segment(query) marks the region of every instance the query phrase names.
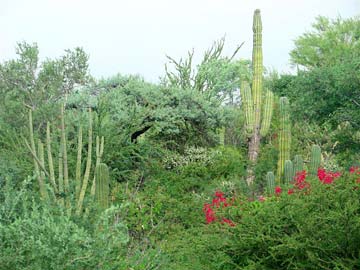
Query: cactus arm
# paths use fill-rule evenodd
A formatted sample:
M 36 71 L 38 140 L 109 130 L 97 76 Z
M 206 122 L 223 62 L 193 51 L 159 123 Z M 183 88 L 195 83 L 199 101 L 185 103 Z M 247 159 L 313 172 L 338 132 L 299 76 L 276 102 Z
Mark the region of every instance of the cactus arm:
M 285 183 L 289 184 L 290 183 L 294 180 L 294 175 L 295 177 L 293 162 L 290 160 L 286 160 L 285 163 L 284 173 Z
M 95 168 L 101 163 L 102 155 L 103 157 L 104 143 L 104 138 L 102 135 L 101 140 L 99 144 L 99 138 L 97 135 L 96 140 L 96 161 Z M 94 174 L 93 183 L 92 181 L 91 193 L 89 193 L 93 196 L 95 195 L 96 185 L 96 174 Z
M 310 167 L 310 172 L 312 175 L 316 175 L 317 173 L 318 168 L 320 167 L 321 161 L 321 149 L 319 145 L 313 145 L 311 150 Z
M 69 211 L 69 215 L 71 214 L 70 189 L 69 182 L 68 169 L 67 150 L 66 130 L 65 129 L 64 109 L 65 105 L 63 103 L 61 106 L 61 138 L 63 154 L 63 172 L 64 186 L 64 190 L 66 202 L 66 207 Z
M 99 163 L 95 170 L 96 178 L 96 190 L 95 197 L 101 209 L 105 209 L 108 208 L 109 204 L 109 170 L 107 166 L 103 163 Z
M 55 193 L 58 193 L 58 190 L 56 185 L 55 178 L 54 165 L 52 156 L 51 143 L 50 124 L 51 123 L 47 122 L 46 137 L 47 154 L 48 160 L 48 164 L 50 176 L 49 178 L 52 185 Z
M 90 174 L 91 166 L 92 146 L 92 116 L 91 109 L 89 109 L 89 120 L 88 139 L 88 151 L 87 156 L 86 167 L 84 176 L 81 189 L 80 191 L 79 198 L 77 204 L 76 214 L 79 215 L 81 214 L 82 210 L 83 203 L 88 183 Z
M 275 183 L 275 177 L 273 172 L 268 172 L 266 176 L 267 187 L 269 194 L 273 194 L 274 193 Z
M 252 96 L 250 87 L 247 81 L 246 82 L 245 80 L 241 82 L 240 92 L 241 94 L 243 110 L 245 113 L 246 128 L 246 132 L 250 135 L 252 135 L 254 130 L 254 118 L 255 118 L 253 106 Z
M 82 141 L 82 126 L 79 127 L 78 136 L 78 144 L 77 155 L 76 170 L 76 174 L 75 179 L 76 183 L 75 188 L 76 198 L 78 201 L 81 187 L 81 173 L 82 155 L 82 146 L 83 148 Z
M 285 160 L 290 160 L 291 133 L 290 123 L 289 110 L 289 102 L 287 98 L 285 97 L 281 97 L 280 100 L 280 121 L 279 144 L 279 151 L 278 170 L 277 174 L 278 178 L 278 184 L 280 184 L 281 179 L 284 172 Z
M 58 181 L 59 189 L 58 187 L 60 197 L 59 201 L 59 205 L 64 206 L 64 187 L 63 170 L 63 147 L 61 142 L 60 145 L 58 160 Z
M 274 96 L 273 92 L 267 89 L 266 88 L 265 95 L 265 100 L 264 104 L 262 121 L 261 125 L 260 134 L 262 137 L 266 136 L 269 130 L 273 112 L 273 106 Z
M 39 175 L 40 193 L 42 198 L 47 199 L 48 199 L 48 194 L 46 189 L 45 180 L 45 174 L 44 170 L 41 170 Z M 41 167 L 41 168 L 45 168 L 44 153 L 44 146 L 40 139 L 39 141 L 38 139 L 38 154 Z

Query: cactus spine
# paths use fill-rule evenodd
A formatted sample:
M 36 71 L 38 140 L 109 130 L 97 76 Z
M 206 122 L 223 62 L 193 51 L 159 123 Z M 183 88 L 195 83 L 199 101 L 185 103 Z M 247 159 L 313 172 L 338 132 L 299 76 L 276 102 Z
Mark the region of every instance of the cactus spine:
M 246 124 L 246 128 L 250 138 L 249 143 L 249 149 L 248 153 L 250 164 L 247 170 L 247 182 L 249 186 L 254 182 L 254 169 L 259 153 L 261 136 L 265 136 L 269 129 L 272 113 L 272 103 L 273 97 L 272 93 L 266 92 L 265 97 L 264 113 L 263 118 L 261 117 L 263 93 L 262 94 L 263 86 L 263 65 L 262 42 L 262 25 L 260 12 L 257 8 L 254 13 L 253 20 L 253 43 L 252 66 L 253 70 L 252 87 L 251 92 L 247 83 L 242 79 L 241 90 L 244 112 L 245 110 Z
M 280 121 L 279 144 L 279 158 L 278 163 L 277 180 L 279 184 L 280 184 L 282 176 L 284 172 L 285 160 L 290 160 L 290 156 L 291 134 L 290 124 L 289 109 L 289 102 L 287 98 L 285 97 L 281 97 L 280 100 Z
M 296 173 L 304 170 L 304 164 L 303 159 L 301 155 L 295 155 L 294 160 L 294 172 Z
M 313 145 L 311 150 L 310 167 L 310 174 L 315 175 L 317 174 L 317 171 L 320 166 L 321 162 L 321 150 L 320 146 L 316 145 Z
M 266 179 L 268 191 L 271 195 L 272 194 L 274 193 L 275 183 L 275 177 L 273 172 L 268 172 L 266 176 Z
M 291 160 L 286 160 L 285 163 L 284 171 L 284 175 L 285 183 L 291 183 L 293 180 L 295 175 L 293 163 Z
M 108 208 L 109 204 L 109 170 L 107 166 L 103 163 L 101 163 L 96 166 L 95 172 L 96 184 L 96 188 L 95 197 L 97 202 L 98 202 L 101 209 L 105 209 Z

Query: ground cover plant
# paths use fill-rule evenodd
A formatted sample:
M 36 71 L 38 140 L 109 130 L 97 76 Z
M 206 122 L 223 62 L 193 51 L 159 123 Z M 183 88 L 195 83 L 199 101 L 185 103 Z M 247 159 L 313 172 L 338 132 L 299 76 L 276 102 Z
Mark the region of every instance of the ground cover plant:
M 360 81 L 359 72 L 359 18 L 333 20 L 319 16 L 310 33 L 306 33 L 295 40 L 295 48 L 291 53 L 292 62 L 301 66 L 296 74 L 290 75 L 265 71 L 262 60 L 262 24 L 260 10 L 255 10 L 253 24 L 253 60 L 241 59 L 241 45 L 230 58 L 224 54 L 224 39 L 213 44 L 196 67 L 193 63 L 194 51 L 181 60 L 170 58 L 160 83 L 150 83 L 138 75 L 117 75 L 99 80 L 91 77 L 88 68 L 88 56 L 82 49 L 68 50 L 62 58 L 39 61 L 37 44 L 18 43 L 17 58 L 0 63 L 0 269 L 129 269 L 133 270 L 168 269 L 232 269 L 360 269 L 360 139 L 358 114 Z M 330 45 L 335 41 L 339 44 L 336 48 Z

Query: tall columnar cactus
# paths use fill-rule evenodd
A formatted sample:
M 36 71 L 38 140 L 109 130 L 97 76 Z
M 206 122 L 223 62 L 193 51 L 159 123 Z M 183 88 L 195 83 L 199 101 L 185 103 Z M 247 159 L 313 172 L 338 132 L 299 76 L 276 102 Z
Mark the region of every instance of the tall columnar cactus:
M 37 150 L 35 144 L 32 117 L 32 113 L 29 109 L 29 118 L 30 144 L 25 138 L 25 143 L 29 150 L 33 158 L 36 177 L 38 178 L 40 193 L 42 199 L 49 199 L 45 181 L 49 181 L 52 194 L 58 196 L 52 196 L 60 206 L 65 206 L 68 214 L 71 215 L 72 210 L 76 208 L 76 213 L 81 215 L 85 196 L 88 192 L 88 184 L 90 176 L 92 161 L 92 114 L 90 109 L 89 112 L 88 145 L 85 171 L 83 176 L 81 171 L 82 163 L 82 154 L 83 142 L 81 125 L 77 137 L 78 145 L 76 168 L 75 174 L 69 175 L 68 168 L 68 163 L 66 146 L 67 144 L 65 124 L 64 113 L 64 107 L 62 104 L 61 113 L 61 125 L 60 144 L 58 158 L 58 177 L 55 176 L 54 164 L 52 150 L 51 126 L 47 123 L 46 134 L 47 166 L 46 166 L 43 143 L 39 139 Z M 97 138 L 96 147 L 96 156 L 97 154 L 96 164 L 100 164 L 104 146 L 104 138 Z M 75 178 L 75 185 L 72 185 L 69 181 Z M 95 190 L 90 192 L 95 195 Z M 70 200 L 74 196 L 74 201 Z M 75 186 L 75 190 L 71 189 Z M 48 168 L 49 172 L 45 169 Z
M 260 10 L 256 9 L 254 13 L 253 22 L 253 45 L 252 64 L 253 70 L 252 87 L 251 91 L 247 82 L 242 77 L 241 90 L 240 88 L 242 99 L 243 105 L 242 105 L 245 112 L 246 124 L 246 129 L 250 138 L 249 143 L 249 149 L 248 153 L 250 164 L 247 171 L 248 171 L 247 182 L 250 186 L 254 180 L 254 166 L 257 160 L 259 153 L 261 136 L 265 136 L 269 129 L 272 115 L 273 103 L 273 95 L 270 91 L 266 91 L 265 95 L 263 95 L 263 65 L 262 42 L 262 25 L 260 13 Z M 264 107 L 262 116 L 262 106 Z
M 269 194 L 273 194 L 274 193 L 275 185 L 275 177 L 273 172 L 268 172 L 266 176 L 267 187 Z
M 291 134 L 290 120 L 289 111 L 289 102 L 287 98 L 285 97 L 281 97 L 280 100 L 280 121 L 279 144 L 279 158 L 278 162 L 277 181 L 280 183 L 282 177 L 284 172 L 285 160 L 290 160 L 290 156 Z
M 286 160 L 285 163 L 284 171 L 284 175 L 285 183 L 291 183 L 294 179 L 295 174 L 294 169 L 293 162 L 290 160 Z
M 106 164 L 102 163 L 101 163 L 97 165 L 95 170 L 96 186 L 95 198 L 99 205 L 102 209 L 105 209 L 109 207 L 109 170 Z
M 295 173 L 299 172 L 304 170 L 304 163 L 303 159 L 301 155 L 295 155 L 294 160 L 294 169 Z
M 310 169 L 309 167 L 310 174 L 315 175 L 317 174 L 317 171 L 320 166 L 321 162 L 321 150 L 320 146 L 316 145 L 313 145 L 311 150 L 310 165 Z

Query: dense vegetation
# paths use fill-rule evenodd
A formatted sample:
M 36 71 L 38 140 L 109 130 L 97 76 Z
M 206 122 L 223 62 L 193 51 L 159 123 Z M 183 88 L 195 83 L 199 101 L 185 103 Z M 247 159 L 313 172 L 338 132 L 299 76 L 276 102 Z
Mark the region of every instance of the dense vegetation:
M 181 60 L 170 58 L 160 83 L 149 83 L 139 76 L 123 75 L 97 80 L 88 73 L 88 55 L 80 48 L 65 51 L 64 56 L 40 62 L 37 44 L 19 43 L 16 48 L 17 58 L 0 64 L 0 269 L 257 269 L 360 269 L 360 182 L 359 178 L 360 122 L 360 18 L 330 20 L 323 17 L 317 17 L 312 30 L 295 40 L 295 48 L 290 54 L 292 63 L 299 68 L 296 75 L 263 72 L 260 11 L 254 13 L 254 51 L 252 60 L 240 59 L 241 48 L 236 48 L 231 58 L 223 55 L 224 40 L 216 41 L 197 66 L 193 66 L 193 51 Z

